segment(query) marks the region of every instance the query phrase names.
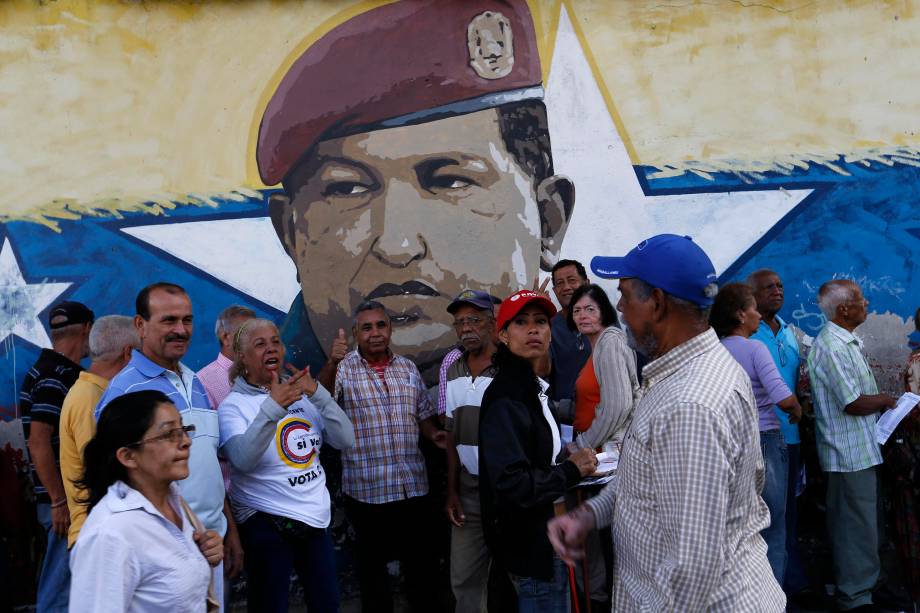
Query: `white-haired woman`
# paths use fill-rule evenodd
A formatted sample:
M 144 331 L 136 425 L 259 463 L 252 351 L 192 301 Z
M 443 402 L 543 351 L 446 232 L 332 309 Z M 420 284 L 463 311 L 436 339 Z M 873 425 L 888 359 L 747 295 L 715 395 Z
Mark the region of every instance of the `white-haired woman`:
M 339 602 L 332 542 L 327 530 L 331 517 L 329 496 L 319 455 L 324 442 L 340 450 L 354 445 L 354 427 L 329 393 L 309 374 L 309 369 L 283 374 L 285 350 L 275 323 L 264 319 L 252 319 L 239 328 L 234 340 L 235 361 L 230 373 L 232 390 L 219 407 L 220 444 L 231 465 L 231 500 L 243 543 L 247 576 L 249 611 L 287 611 L 290 570 L 295 569 L 303 587 L 310 612 L 338 611 Z

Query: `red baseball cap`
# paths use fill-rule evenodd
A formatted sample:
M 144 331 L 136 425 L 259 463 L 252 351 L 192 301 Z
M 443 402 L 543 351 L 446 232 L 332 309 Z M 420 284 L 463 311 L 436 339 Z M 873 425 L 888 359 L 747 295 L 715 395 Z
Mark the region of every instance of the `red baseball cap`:
M 527 304 L 533 304 L 537 306 L 550 318 L 558 312 L 551 301 L 543 295 L 530 290 L 521 290 L 502 301 L 496 321 L 496 330 L 501 331 Z
M 542 77 L 534 24 L 526 0 L 404 0 L 368 10 L 335 27 L 310 46 L 290 67 L 267 105 L 260 124 L 256 154 L 260 176 L 267 186 L 282 181 L 317 142 L 369 131 L 419 123 L 475 112 L 518 101 L 543 99 Z

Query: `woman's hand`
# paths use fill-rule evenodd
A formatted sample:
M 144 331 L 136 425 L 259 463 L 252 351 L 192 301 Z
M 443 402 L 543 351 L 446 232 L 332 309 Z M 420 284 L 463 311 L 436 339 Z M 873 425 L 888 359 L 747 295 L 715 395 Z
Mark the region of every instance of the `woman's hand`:
M 593 474 L 596 470 L 598 463 L 596 455 L 593 449 L 579 449 L 570 455 L 567 461 L 574 463 L 583 477 Z
M 778 403 L 778 406 L 789 415 L 789 422 L 792 424 L 796 424 L 801 420 L 802 414 L 802 408 L 795 395 L 791 395 Z
M 308 365 L 303 371 L 299 371 L 290 364 L 286 364 L 286 367 L 291 374 L 293 378 L 297 378 L 300 382 L 300 389 L 308 398 L 312 397 L 318 387 L 318 383 L 312 376 L 310 372 L 310 368 Z
M 223 560 L 223 540 L 219 534 L 211 529 L 205 532 L 197 531 L 192 535 L 201 552 L 208 562 L 211 567 L 216 567 Z
M 273 381 L 270 390 L 270 397 L 281 406 L 287 408 L 293 403 L 301 398 L 304 393 L 303 386 L 301 380 L 305 375 L 309 377 L 308 370 L 300 371 L 294 370 L 294 374 L 284 382 L 280 381 L 277 371 L 273 373 Z

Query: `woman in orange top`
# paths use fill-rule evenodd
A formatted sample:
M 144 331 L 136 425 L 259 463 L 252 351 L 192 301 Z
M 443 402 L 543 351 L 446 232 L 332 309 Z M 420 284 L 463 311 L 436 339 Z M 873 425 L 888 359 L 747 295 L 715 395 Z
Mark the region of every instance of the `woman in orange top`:
M 595 283 L 578 288 L 573 295 L 568 315 L 568 327 L 584 335 L 592 345 L 592 354 L 578 376 L 575 386 L 575 418 L 573 426 L 577 434 L 573 446 L 580 448 L 599 448 L 609 441 L 621 443 L 631 419 L 632 410 L 639 387 L 635 352 L 628 346 L 627 337 L 619 327 L 616 313 L 605 291 Z

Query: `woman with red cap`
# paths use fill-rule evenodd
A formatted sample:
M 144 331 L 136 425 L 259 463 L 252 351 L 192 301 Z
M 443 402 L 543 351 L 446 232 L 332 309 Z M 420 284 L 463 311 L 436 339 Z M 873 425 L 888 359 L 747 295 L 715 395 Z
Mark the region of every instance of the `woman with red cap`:
M 558 427 L 546 394 L 548 384 L 536 374 L 536 368 L 545 363 L 551 340 L 550 319 L 557 311 L 548 298 L 524 289 L 503 301 L 496 322 L 500 343 L 494 359 L 498 371 L 482 400 L 479 430 L 479 461 L 483 524 L 487 543 L 494 557 L 510 574 L 518 591 L 519 611 L 547 613 L 568 610 L 568 589 L 565 566 L 555 555 L 547 537 L 546 524 L 554 516 L 554 503 L 583 477 L 594 472 L 598 463 L 591 449 L 581 449 L 560 463 L 558 459 L 563 448 Z

